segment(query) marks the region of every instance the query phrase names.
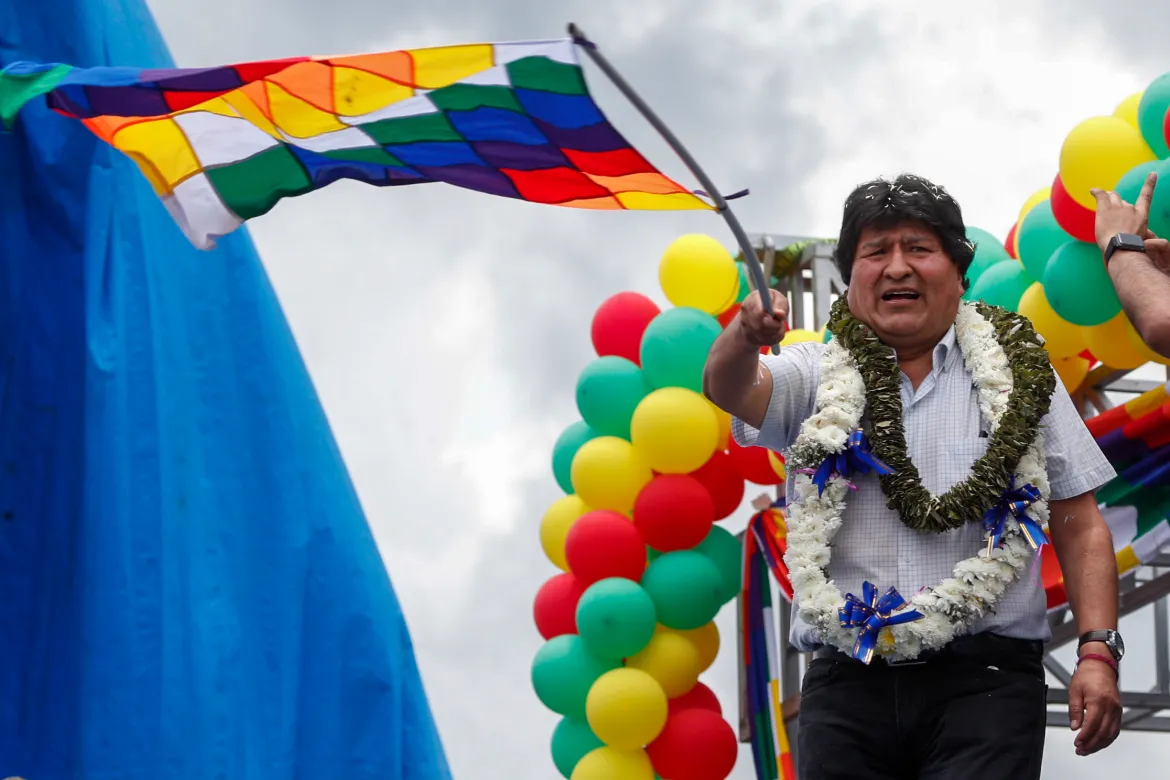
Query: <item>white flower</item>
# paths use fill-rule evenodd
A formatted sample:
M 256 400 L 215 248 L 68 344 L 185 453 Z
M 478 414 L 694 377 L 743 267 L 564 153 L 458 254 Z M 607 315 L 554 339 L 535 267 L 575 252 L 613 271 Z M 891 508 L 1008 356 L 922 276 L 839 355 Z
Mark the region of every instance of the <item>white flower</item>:
M 1008 522 L 1000 546 L 988 557 L 984 546 L 975 555 L 956 564 L 951 577 L 910 597 L 909 605 L 924 615 L 920 620 L 885 628 L 875 653 L 891 660 L 912 659 L 924 650 L 941 648 L 985 615 L 1030 565 L 1034 554 L 1016 522 Z M 817 627 L 823 641 L 848 653 L 855 644 L 857 630 L 841 627 L 837 610 L 844 605 L 844 596 L 826 574 L 834 538 L 841 525 L 848 489 L 845 479 L 832 475 L 822 494 L 807 475 L 797 475 L 794 484 L 795 503 L 788 509 L 788 546 L 785 556 L 800 618 Z M 859 423 L 866 405 L 865 383 L 849 351 L 837 339 L 828 344 L 822 359 L 816 413 L 803 423 L 794 449 L 840 452 Z M 962 304 L 956 319 L 956 340 L 976 387 L 981 415 L 994 433 L 1003 417 L 1014 382 L 1006 354 L 996 337 L 994 327 L 970 304 Z M 1043 527 L 1049 519 L 1047 500 L 1050 493 L 1041 433 L 1019 461 L 1016 472 L 1017 484 L 1033 484 L 1042 497 L 1028 509 L 1029 516 Z

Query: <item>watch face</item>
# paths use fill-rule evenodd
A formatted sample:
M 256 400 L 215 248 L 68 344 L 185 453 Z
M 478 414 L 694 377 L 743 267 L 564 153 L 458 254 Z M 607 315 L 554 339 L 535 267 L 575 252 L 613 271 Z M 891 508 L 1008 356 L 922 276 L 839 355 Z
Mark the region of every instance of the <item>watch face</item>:
M 1124 643 L 1120 634 L 1115 631 L 1110 631 L 1110 639 L 1108 643 L 1114 648 L 1118 661 L 1124 655 L 1125 651 Z

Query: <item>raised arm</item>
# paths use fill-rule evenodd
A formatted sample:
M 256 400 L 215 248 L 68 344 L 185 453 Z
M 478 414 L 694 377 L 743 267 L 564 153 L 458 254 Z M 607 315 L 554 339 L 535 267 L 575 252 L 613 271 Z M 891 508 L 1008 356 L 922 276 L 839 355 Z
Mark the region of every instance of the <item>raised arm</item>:
M 782 293 L 773 290 L 771 295 L 774 314 L 765 309 L 759 291 L 749 293 L 741 305 L 741 310 L 716 340 L 709 353 L 703 375 L 703 393 L 718 407 L 755 428 L 761 427 L 767 413 L 773 392 L 773 376 L 761 362 L 761 347 L 779 343 L 785 331 L 788 312 L 788 301 Z
M 1170 272 L 1170 241 L 1160 238 L 1145 240 L 1146 252 L 1117 251 L 1111 258 L 1108 269 L 1122 307 L 1147 346 L 1160 355 L 1170 358 Z
M 1126 203 L 1116 192 L 1092 190 L 1097 203 L 1095 234 L 1122 307 L 1144 341 L 1152 350 L 1164 356 L 1170 356 L 1170 242 L 1156 236 L 1148 228 L 1148 216 L 1157 180 L 1157 173 L 1150 173 L 1134 205 Z

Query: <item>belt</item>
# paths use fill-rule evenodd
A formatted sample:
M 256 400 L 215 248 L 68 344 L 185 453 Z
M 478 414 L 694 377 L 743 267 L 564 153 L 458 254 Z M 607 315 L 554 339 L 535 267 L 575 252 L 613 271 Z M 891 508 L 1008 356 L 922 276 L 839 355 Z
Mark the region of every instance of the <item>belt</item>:
M 944 647 L 936 650 L 925 650 L 913 659 L 890 661 L 876 655 L 870 665 L 878 664 L 892 667 L 917 666 L 949 659 L 984 659 L 1008 656 L 1017 656 L 1039 658 L 1043 656 L 1044 646 L 1043 641 L 1012 638 L 990 633 L 960 636 Z M 813 659 L 829 659 L 841 661 L 857 662 L 851 655 L 833 647 L 822 647 L 813 652 Z

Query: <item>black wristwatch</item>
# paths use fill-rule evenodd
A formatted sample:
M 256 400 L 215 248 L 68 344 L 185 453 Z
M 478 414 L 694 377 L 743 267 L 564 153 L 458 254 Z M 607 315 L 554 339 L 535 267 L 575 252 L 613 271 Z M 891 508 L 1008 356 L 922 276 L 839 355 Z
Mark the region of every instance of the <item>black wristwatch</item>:
M 1116 630 L 1109 629 L 1107 630 L 1096 630 L 1087 632 L 1079 638 L 1078 649 L 1087 643 L 1098 642 L 1105 644 L 1116 662 L 1120 662 L 1125 652 L 1125 646 L 1120 634 Z
M 1145 253 L 1145 242 L 1141 237 L 1135 234 L 1125 233 L 1118 233 L 1111 238 L 1107 244 L 1103 256 L 1105 265 L 1107 266 L 1113 254 L 1118 251 L 1131 251 Z

